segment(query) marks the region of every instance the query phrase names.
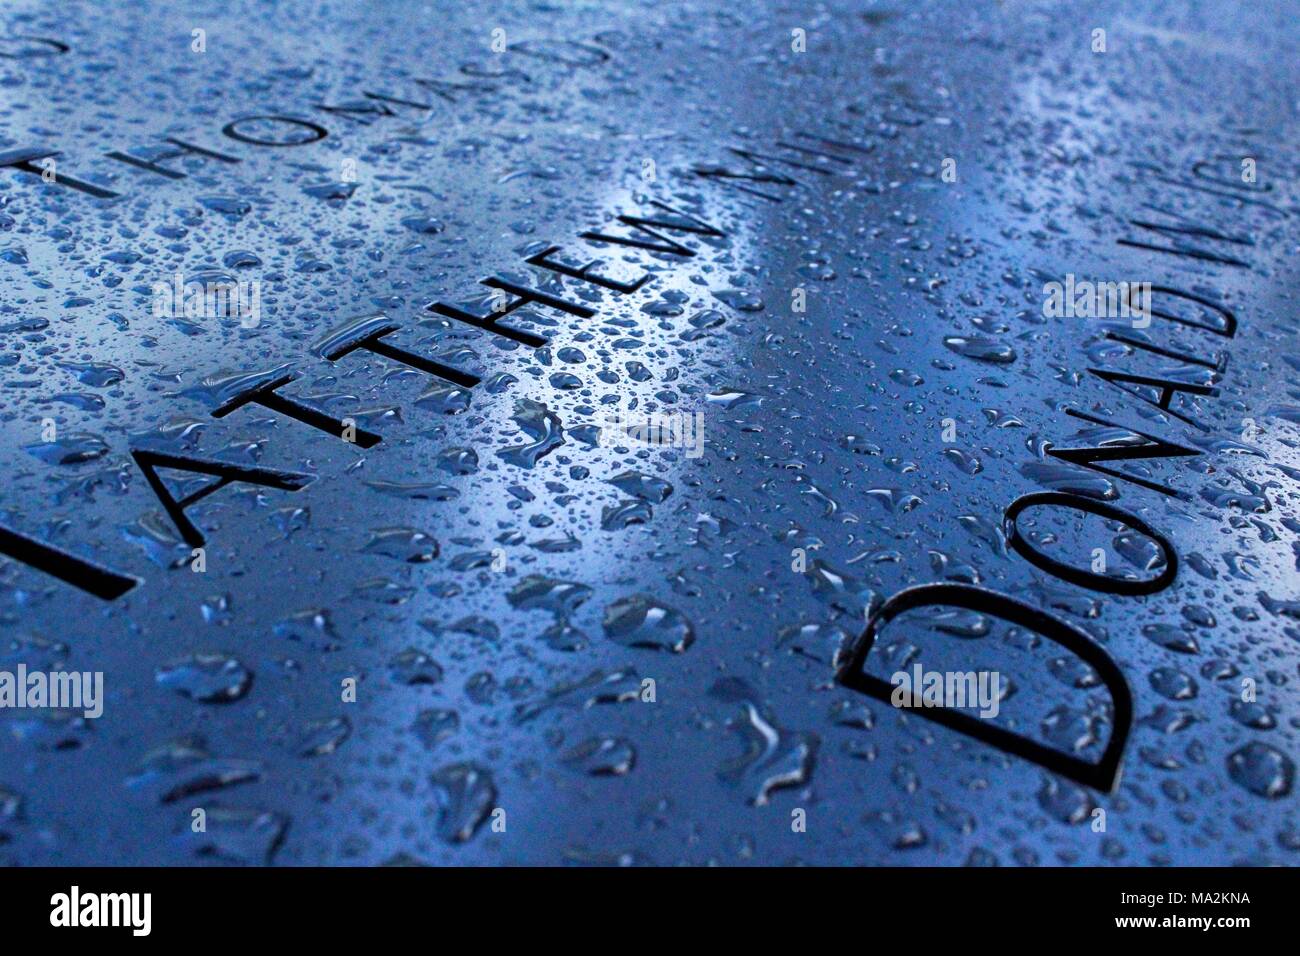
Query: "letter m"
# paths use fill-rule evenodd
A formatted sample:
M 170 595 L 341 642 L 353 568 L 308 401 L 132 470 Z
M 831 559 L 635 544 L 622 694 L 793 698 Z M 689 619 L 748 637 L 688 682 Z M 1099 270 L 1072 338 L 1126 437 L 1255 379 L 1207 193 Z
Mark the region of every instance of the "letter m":
M 618 236 L 600 232 L 587 231 L 580 234 L 583 239 L 649 250 L 655 252 L 689 258 L 697 255 L 692 249 L 665 235 L 663 231 L 692 234 L 714 238 L 723 238 L 725 233 L 702 220 L 657 201 L 650 202 L 659 211 L 649 216 L 618 215 L 617 221 L 632 228 L 635 235 Z

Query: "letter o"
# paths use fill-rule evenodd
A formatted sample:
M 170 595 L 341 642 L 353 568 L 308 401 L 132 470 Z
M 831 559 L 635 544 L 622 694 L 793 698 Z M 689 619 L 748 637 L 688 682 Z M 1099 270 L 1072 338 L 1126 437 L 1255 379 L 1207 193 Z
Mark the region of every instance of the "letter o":
M 1243 185 L 1239 179 L 1225 178 L 1213 175 L 1208 175 L 1204 170 L 1208 167 L 1212 168 L 1226 160 L 1231 162 L 1235 162 L 1249 157 L 1239 157 L 1219 155 L 1209 159 L 1204 159 L 1194 162 L 1191 168 L 1192 174 L 1197 178 L 1243 192 L 1266 192 L 1272 189 L 1272 184 L 1261 184 L 1253 186 Z
M 273 147 L 289 147 L 305 145 L 322 140 L 328 136 L 328 130 L 312 121 L 277 115 L 258 115 L 242 117 L 225 125 L 222 130 L 223 134 L 238 141 L 254 145 Z M 295 141 L 266 140 L 248 136 L 239 131 L 239 124 L 260 121 L 266 121 L 287 123 L 307 129 L 313 134 L 312 138 Z
M 1064 581 L 1101 592 L 1125 595 L 1146 595 L 1161 591 L 1173 582 L 1177 574 L 1177 555 L 1169 541 L 1144 521 L 1119 508 L 1079 495 L 1063 492 L 1040 492 L 1021 496 L 1008 505 L 1004 513 L 1003 522 L 1009 546 L 1018 554 L 1042 570 Z M 1033 506 L 1061 506 L 1121 522 L 1155 541 L 1166 557 L 1166 567 L 1154 578 L 1132 581 L 1115 578 L 1083 570 L 1049 556 L 1032 546 L 1019 531 L 1017 519 L 1024 510 Z

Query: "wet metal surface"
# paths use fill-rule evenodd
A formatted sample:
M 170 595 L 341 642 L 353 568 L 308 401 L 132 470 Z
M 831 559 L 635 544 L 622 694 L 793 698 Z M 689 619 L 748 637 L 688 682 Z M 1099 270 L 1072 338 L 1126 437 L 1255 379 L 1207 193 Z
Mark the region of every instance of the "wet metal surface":
M 1300 336 L 1296 316 L 1296 20 L 1288 5 L 1100 3 L 764 5 L 740 15 L 711 4 L 250 4 L 48 4 L 11 0 L 0 14 L 0 672 L 102 674 L 102 714 L 0 703 L 0 861 L 17 864 L 256 863 L 1290 864 L 1300 850 L 1293 777 L 1300 718 Z M 891 677 L 917 668 L 998 676 L 998 714 L 957 719 L 890 703 Z M 1093 315 L 1078 283 L 1124 283 L 1146 290 L 1146 312 Z

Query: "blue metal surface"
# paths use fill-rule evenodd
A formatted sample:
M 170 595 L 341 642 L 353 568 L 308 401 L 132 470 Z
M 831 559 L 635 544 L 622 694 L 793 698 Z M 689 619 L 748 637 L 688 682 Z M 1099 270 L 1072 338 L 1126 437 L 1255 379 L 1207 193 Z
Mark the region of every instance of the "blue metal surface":
M 39 3 L 11 0 L 0 13 L 0 527 L 0 670 L 103 672 L 103 716 L 0 708 L 0 860 L 14 864 L 268 863 L 1195 864 L 1294 862 L 1300 843 L 1293 788 L 1300 628 L 1297 426 L 1295 17 L 1288 4 L 854 4 L 728 11 L 715 4 Z M 883 680 L 902 667 L 996 670 L 1012 682 L 998 726 L 1091 765 L 1120 724 L 1114 694 L 1057 641 L 998 619 L 995 591 L 1051 615 L 1111 659 L 1133 699 L 1115 778 L 1086 780 L 845 686 L 835 678 L 871 615 L 905 588 L 938 581 L 982 588 L 974 608 L 883 623 L 864 665 Z M 1068 277 L 1153 284 L 1150 324 L 1050 315 L 1045 290 Z M 1113 506 L 1159 535 L 1056 505 L 1003 521 L 1014 500 L 1046 490 Z M 1164 458 L 1088 462 L 1061 450 L 1140 445 L 1132 432 L 1125 425 L 1182 449 Z M 256 305 L 184 313 L 186 283 L 254 292 Z M 637 439 L 662 422 L 699 424 L 703 445 L 664 448 Z

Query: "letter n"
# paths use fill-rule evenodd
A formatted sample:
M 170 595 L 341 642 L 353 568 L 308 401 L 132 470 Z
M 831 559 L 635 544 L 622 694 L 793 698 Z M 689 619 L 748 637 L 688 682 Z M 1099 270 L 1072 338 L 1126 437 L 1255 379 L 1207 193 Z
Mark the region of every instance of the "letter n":
M 1098 464 L 1104 462 L 1189 456 L 1197 456 L 1203 453 L 1199 449 L 1178 444 L 1132 428 L 1068 407 L 1067 414 L 1099 426 L 1120 430 L 1146 440 L 1140 444 L 1114 442 L 1096 447 L 1048 448 L 1047 453 L 1055 458 L 1139 485 L 1167 496 L 1186 497 L 1176 489 L 1121 470 Z
M 1155 207 L 1150 207 L 1177 221 L 1173 224 L 1162 223 L 1147 219 L 1131 219 L 1131 225 L 1160 234 L 1172 240 L 1172 245 L 1162 246 L 1135 238 L 1128 237 L 1117 240 L 1120 245 L 1176 255 L 1229 266 L 1249 268 L 1249 263 L 1236 257 L 1191 244 L 1183 238 L 1189 236 L 1243 246 L 1253 246 L 1255 242 L 1248 236 L 1228 234 L 1210 225 L 1198 222 Z

